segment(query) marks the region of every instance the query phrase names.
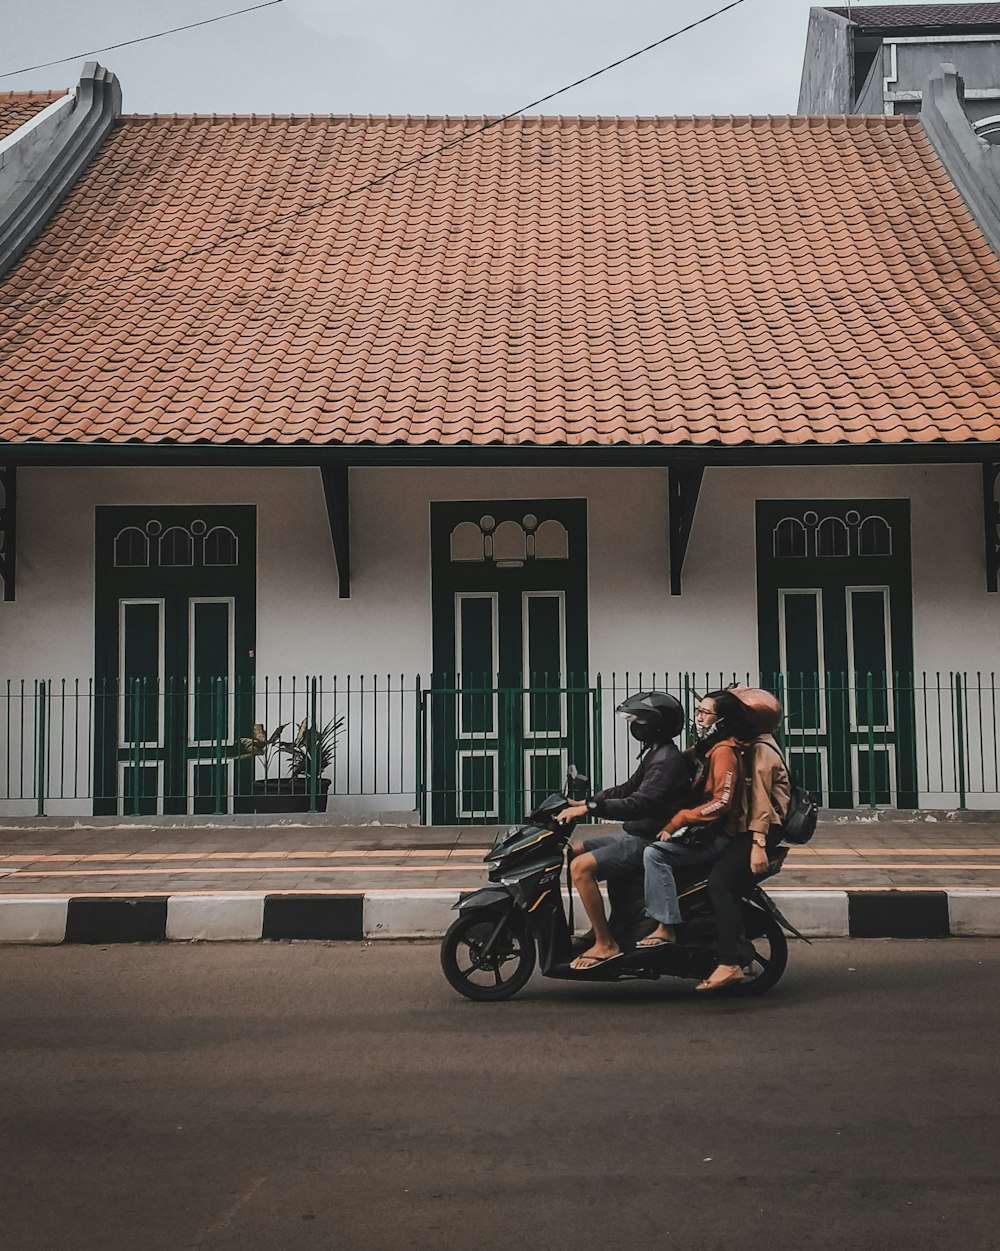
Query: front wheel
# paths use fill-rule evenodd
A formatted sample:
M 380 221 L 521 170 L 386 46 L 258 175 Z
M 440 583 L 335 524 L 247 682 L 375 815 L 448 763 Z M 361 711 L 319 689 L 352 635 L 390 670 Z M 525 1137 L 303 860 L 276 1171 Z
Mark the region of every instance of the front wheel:
M 786 936 L 780 925 L 770 913 L 754 906 L 744 906 L 743 913 L 745 929 L 748 941 L 752 945 L 754 957 L 746 967 L 747 972 L 744 980 L 713 993 L 733 998 L 764 995 L 778 982 L 787 967 L 788 947 Z
M 499 1001 L 513 996 L 527 983 L 534 969 L 536 957 L 534 939 L 528 934 L 520 914 L 513 912 L 506 913 L 493 909 L 474 909 L 459 916 L 446 933 L 441 947 L 441 966 L 447 981 L 459 993 L 473 1001 Z

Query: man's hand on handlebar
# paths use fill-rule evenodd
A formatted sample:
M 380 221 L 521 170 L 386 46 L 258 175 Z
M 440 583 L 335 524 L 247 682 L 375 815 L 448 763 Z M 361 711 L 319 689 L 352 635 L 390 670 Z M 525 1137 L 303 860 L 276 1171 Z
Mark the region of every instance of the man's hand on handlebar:
M 567 824 L 586 816 L 588 812 L 586 803 L 570 805 L 561 811 L 555 818 L 556 822 L 560 824 Z

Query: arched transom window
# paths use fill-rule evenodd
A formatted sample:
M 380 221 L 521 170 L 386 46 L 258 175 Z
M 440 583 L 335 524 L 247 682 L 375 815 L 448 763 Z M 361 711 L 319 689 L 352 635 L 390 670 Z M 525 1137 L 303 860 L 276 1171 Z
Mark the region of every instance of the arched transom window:
M 564 560 L 569 559 L 569 535 L 562 522 L 550 519 L 540 521 L 535 514 L 527 513 L 519 520 L 506 520 L 498 523 L 492 515 L 484 514 L 478 522 L 464 521 L 455 526 L 450 535 L 450 554 L 452 562 L 491 562 L 498 567 L 522 567 L 527 561 Z
M 790 516 L 782 518 L 774 527 L 772 537 L 772 550 L 775 558 L 792 559 L 802 558 L 871 557 L 891 556 L 893 551 L 893 537 L 891 524 L 879 514 L 862 515 L 858 510 L 852 509 L 843 516 L 830 515 L 820 518 L 818 512 L 811 510 L 802 513 L 800 517 Z
M 238 538 L 227 526 L 208 527 L 205 521 L 196 519 L 187 526 L 174 524 L 166 527 L 153 516 L 142 526 L 126 526 L 115 535 L 113 546 L 113 560 L 115 568 L 167 568 L 205 566 L 236 566 L 239 562 Z

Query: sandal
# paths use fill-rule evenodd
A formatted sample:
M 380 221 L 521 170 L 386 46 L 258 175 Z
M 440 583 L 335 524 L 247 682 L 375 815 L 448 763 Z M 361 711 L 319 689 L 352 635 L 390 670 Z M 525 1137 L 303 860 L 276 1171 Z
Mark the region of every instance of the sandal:
M 695 990 L 701 992 L 718 990 L 742 981 L 745 975 L 743 969 L 736 966 L 719 975 L 719 969 L 715 970 L 711 975 L 696 986 Z

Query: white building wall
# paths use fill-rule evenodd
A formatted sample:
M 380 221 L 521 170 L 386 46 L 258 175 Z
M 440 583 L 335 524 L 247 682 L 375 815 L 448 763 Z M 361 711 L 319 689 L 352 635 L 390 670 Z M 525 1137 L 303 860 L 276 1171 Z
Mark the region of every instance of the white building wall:
M 97 505 L 254 503 L 258 509 L 257 675 L 429 675 L 431 667 L 429 504 L 436 500 L 573 497 L 588 500 L 591 671 L 595 672 L 752 672 L 757 668 L 754 500 L 769 498 L 905 497 L 911 499 L 915 662 L 917 671 L 1000 669 L 1000 598 L 985 591 L 980 470 L 974 466 L 710 469 L 705 476 L 685 565 L 682 597 L 669 595 L 666 469 L 354 469 L 351 476 L 352 590 L 349 600 L 340 599 L 319 470 L 310 469 L 21 469 L 18 482 L 18 598 L 14 604 L 0 604 L 0 680 L 41 677 L 88 680 L 94 667 L 94 510 Z

